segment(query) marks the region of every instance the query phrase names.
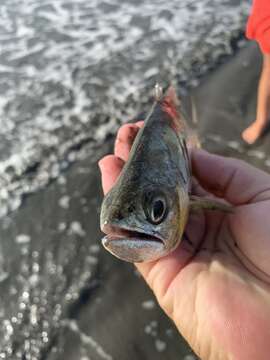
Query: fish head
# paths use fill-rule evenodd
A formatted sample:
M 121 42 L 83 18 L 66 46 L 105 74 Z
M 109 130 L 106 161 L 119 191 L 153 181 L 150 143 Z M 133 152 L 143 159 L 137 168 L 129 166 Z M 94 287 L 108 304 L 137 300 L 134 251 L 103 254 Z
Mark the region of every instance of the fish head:
M 133 145 L 128 159 L 115 185 L 105 197 L 102 204 L 100 221 L 101 229 L 106 235 L 102 240 L 104 247 L 118 258 L 131 262 L 142 262 L 153 261 L 166 255 L 177 247 L 180 241 L 187 221 L 189 205 L 189 171 L 188 156 L 184 138 L 179 132 L 182 124 L 173 118 L 178 114 L 174 105 L 174 98 L 168 96 L 156 101 L 147 118 L 143 127 L 137 135 Z
M 148 183 L 147 186 L 139 186 L 136 180 L 136 188 L 131 190 L 126 189 L 123 193 L 116 191 L 117 187 L 113 189 L 104 200 L 101 211 L 101 230 L 107 234 L 102 240 L 103 245 L 107 250 L 120 259 L 132 262 L 142 262 L 153 261 L 168 254 L 179 244 L 183 233 L 188 213 L 187 198 L 176 188 L 172 188 Z

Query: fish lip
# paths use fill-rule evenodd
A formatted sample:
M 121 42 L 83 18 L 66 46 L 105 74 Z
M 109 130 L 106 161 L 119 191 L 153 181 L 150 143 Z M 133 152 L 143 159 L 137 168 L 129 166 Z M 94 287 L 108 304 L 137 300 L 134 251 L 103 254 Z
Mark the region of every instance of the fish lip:
M 136 238 L 136 240 L 140 241 L 140 240 L 152 242 L 157 242 L 163 244 L 164 247 L 165 245 L 164 239 L 160 236 L 156 234 L 148 233 L 139 229 L 135 229 L 127 226 L 120 226 L 120 225 L 104 223 L 101 228 L 102 232 L 104 232 L 107 236 L 104 238 L 114 238 L 114 239 L 119 241 L 122 239 L 132 239 Z M 114 241 L 113 239 L 110 241 Z
M 161 257 L 168 253 L 168 249 L 166 249 L 165 243 L 160 237 L 150 234 L 143 233 L 142 231 L 139 231 L 125 227 L 112 225 L 113 224 L 104 224 L 102 227 L 102 231 L 108 235 L 102 238 L 102 243 L 106 250 L 118 258 L 125 261 L 134 263 L 145 262 L 150 262 L 156 260 Z

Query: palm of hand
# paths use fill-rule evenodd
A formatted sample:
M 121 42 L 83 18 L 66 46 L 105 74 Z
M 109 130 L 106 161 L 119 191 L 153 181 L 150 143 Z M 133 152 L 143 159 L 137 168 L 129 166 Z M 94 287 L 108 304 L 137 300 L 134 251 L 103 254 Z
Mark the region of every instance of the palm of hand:
M 235 359 L 268 359 L 268 343 L 266 339 L 270 339 L 270 287 L 267 282 L 270 278 L 269 265 L 268 272 L 262 271 L 265 256 L 259 256 L 260 250 L 270 253 L 270 243 L 265 249 L 257 249 L 257 258 L 254 264 L 248 256 L 254 247 L 244 243 L 242 249 L 235 245 L 241 243 L 242 231 L 241 227 L 235 227 L 235 223 L 245 223 L 250 209 L 239 206 L 234 217 L 219 216 L 215 214 L 202 215 L 193 221 L 197 221 L 196 231 L 188 237 L 193 243 L 200 242 L 199 249 L 194 257 L 193 252 L 185 243 L 179 247 L 174 254 L 157 262 L 153 266 L 144 264 L 139 265 L 147 281 L 153 289 L 162 307 L 173 320 L 181 333 L 188 341 L 196 353 L 203 359 L 226 359 L 231 357 Z M 270 201 L 267 201 L 268 209 L 270 208 Z M 251 205 L 251 213 L 253 216 L 253 205 Z M 203 230 L 204 236 L 200 239 Z M 256 232 L 256 228 L 251 230 Z M 261 232 L 258 227 L 257 232 Z
M 154 292 L 161 306 L 170 317 L 198 355 L 203 359 L 268 359 L 268 343 L 270 339 L 270 264 L 267 257 L 270 252 L 270 244 L 268 237 L 270 226 L 265 218 L 270 209 L 270 199 L 268 188 L 269 176 L 255 169 L 255 178 L 259 177 L 255 189 L 253 184 L 247 192 L 243 186 L 235 187 L 239 180 L 235 170 L 229 176 L 230 182 L 225 179 L 226 186 L 220 187 L 210 182 L 206 184 L 214 193 L 222 191 L 224 197 L 236 205 L 234 215 L 228 215 L 210 212 L 191 215 L 187 229 L 187 237 L 190 241 L 182 241 L 179 247 L 171 254 L 152 263 L 136 265 Z M 103 184 L 106 192 L 112 186 L 123 166 L 123 162 L 119 158 L 126 160 L 132 142 L 137 132 L 133 125 L 126 125 L 119 131 L 114 153 L 119 157 L 110 156 L 103 159 L 101 168 L 103 177 Z M 247 185 L 244 169 L 242 185 Z M 204 181 L 205 174 L 199 173 L 199 180 Z

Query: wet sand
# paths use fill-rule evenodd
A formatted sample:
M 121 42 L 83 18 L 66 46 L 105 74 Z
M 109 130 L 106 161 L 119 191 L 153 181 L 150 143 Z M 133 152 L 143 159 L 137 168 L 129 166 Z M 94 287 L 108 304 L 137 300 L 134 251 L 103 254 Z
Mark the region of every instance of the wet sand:
M 108 138 L 103 148 L 87 149 L 89 145 L 85 145 L 84 157 L 43 190 L 25 199 L 21 208 L 9 216 L 1 220 L 1 255 L 10 260 L 7 268 L 0 270 L 8 275 L 1 283 L 1 307 L 6 309 L 6 317 L 12 317 L 16 311 L 23 313 L 23 304 L 29 305 L 30 311 L 28 318 L 31 324 L 29 338 L 35 340 L 33 345 L 40 345 L 50 333 L 50 342 L 43 346 L 43 360 L 108 359 L 124 360 L 163 359 L 173 360 L 178 359 L 194 360 L 186 343 L 178 334 L 173 325 L 158 307 L 150 291 L 135 271 L 133 265 L 119 261 L 100 247 L 99 210 L 102 198 L 99 173 L 96 164 L 97 159 L 112 150 L 113 138 Z M 196 104 L 199 133 L 205 148 L 220 154 L 242 158 L 266 170 L 270 170 L 270 136 L 266 135 L 255 147 L 245 147 L 239 139 L 241 131 L 254 118 L 256 102 L 256 89 L 260 68 L 260 54 L 255 44 L 249 44 L 205 78 L 199 87 L 190 92 Z M 27 283 L 30 298 L 17 298 L 16 292 Z M 35 286 L 37 282 L 44 284 L 42 297 L 35 296 Z M 25 351 L 25 338 L 17 337 L 17 348 Z M 13 324 L 13 336 L 20 333 L 23 324 Z M 40 307 L 42 318 L 35 318 L 35 307 Z M 9 281 L 10 277 L 17 279 L 19 274 L 27 281 Z M 58 305 L 59 298 L 63 299 L 64 308 Z M 37 324 L 42 321 L 42 334 Z M 188 109 L 189 98 L 184 100 Z M 85 291 L 79 292 L 83 286 Z M 20 235 L 27 234 L 28 238 Z

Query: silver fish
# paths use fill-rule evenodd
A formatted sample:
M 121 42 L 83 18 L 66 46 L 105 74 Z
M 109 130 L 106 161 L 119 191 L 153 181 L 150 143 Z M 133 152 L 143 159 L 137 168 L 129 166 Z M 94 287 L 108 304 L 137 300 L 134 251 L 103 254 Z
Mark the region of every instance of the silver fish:
M 226 211 L 223 207 L 213 205 L 213 201 L 191 198 L 191 168 L 187 146 L 188 130 L 184 120 L 178 108 L 179 102 L 174 89 L 170 86 L 164 96 L 161 87 L 155 86 L 155 102 L 136 138 L 131 149 L 129 157 L 115 185 L 105 197 L 102 204 L 100 222 L 102 231 L 107 235 L 102 239 L 102 243 L 107 250 L 120 259 L 131 262 L 141 262 L 152 261 L 164 256 L 171 252 L 179 245 L 185 229 L 191 205 L 197 208 L 219 208 Z

